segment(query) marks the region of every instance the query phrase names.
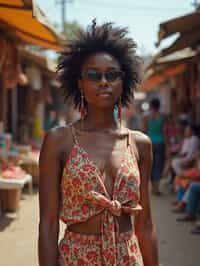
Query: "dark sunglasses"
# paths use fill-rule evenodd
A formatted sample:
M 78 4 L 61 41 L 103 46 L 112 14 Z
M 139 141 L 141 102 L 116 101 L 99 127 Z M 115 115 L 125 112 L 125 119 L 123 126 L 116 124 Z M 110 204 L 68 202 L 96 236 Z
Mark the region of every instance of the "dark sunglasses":
M 109 82 L 114 82 L 118 80 L 122 80 L 124 76 L 124 72 L 123 72 L 119 70 L 109 70 L 105 72 L 103 72 L 93 69 L 89 69 L 81 73 L 81 78 L 86 79 L 90 81 L 98 82 L 101 81 L 103 76 Z

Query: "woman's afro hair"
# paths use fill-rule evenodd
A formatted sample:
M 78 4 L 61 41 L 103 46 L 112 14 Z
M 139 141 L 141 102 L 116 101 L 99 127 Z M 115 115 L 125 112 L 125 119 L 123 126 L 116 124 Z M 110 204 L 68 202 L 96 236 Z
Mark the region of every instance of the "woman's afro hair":
M 127 37 L 128 29 L 114 26 L 113 23 L 105 23 L 101 25 L 97 25 L 94 19 L 86 31 L 82 30 L 78 31 L 75 38 L 67 45 L 66 50 L 61 53 L 57 69 L 58 79 L 60 83 L 60 87 L 63 91 L 65 100 L 72 100 L 76 108 L 80 107 L 81 95 L 78 85 L 78 81 L 80 77 L 82 66 L 87 58 L 92 54 L 103 52 L 107 53 L 114 57 L 119 63 L 123 72 L 125 73 L 123 81 L 123 91 L 121 97 L 121 102 L 122 106 L 128 106 L 132 99 L 134 90 L 141 81 L 141 60 L 136 54 L 136 45 L 133 39 Z

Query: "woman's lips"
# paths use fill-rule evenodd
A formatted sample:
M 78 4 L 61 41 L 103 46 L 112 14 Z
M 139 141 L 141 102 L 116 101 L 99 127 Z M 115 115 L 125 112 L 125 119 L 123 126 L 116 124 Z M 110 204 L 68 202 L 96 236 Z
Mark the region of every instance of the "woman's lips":
M 111 97 L 112 96 L 111 93 L 107 92 L 102 92 L 98 94 L 98 98 L 99 97 L 106 99 Z

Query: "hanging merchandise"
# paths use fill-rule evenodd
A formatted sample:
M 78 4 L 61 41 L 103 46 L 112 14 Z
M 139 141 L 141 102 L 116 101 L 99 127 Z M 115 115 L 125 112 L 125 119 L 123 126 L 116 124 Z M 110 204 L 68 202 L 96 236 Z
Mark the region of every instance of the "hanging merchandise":
M 18 79 L 18 84 L 22 86 L 24 86 L 28 84 L 28 78 L 22 71 L 21 65 L 19 64 L 17 65 Z
M 4 63 L 6 59 L 6 53 L 7 55 L 6 51 L 7 45 L 5 44 L 7 44 L 5 39 L 1 37 L 0 38 L 0 48 L 1 46 L 0 53 L 0 72 L 1 74 Z
M 5 88 L 13 88 L 16 86 L 17 82 L 16 67 L 17 61 L 17 57 L 16 55 L 17 51 L 16 47 L 9 42 L 7 42 L 7 45 L 5 53 L 6 54 L 6 58 L 3 64 L 2 69 L 3 84 Z
M 31 86 L 33 90 L 41 90 L 42 88 L 42 80 L 41 73 L 39 69 L 33 65 L 28 67 L 27 67 L 25 71 L 29 81 L 29 83 Z
M 3 54 L 0 57 L 0 68 L 2 73 L 3 81 L 3 86 L 8 89 L 12 89 L 15 88 L 18 83 L 22 85 L 26 85 L 28 81 L 26 76 L 25 75 L 22 71 L 20 63 L 19 52 L 17 45 L 8 41 L 3 40 L 4 48 Z

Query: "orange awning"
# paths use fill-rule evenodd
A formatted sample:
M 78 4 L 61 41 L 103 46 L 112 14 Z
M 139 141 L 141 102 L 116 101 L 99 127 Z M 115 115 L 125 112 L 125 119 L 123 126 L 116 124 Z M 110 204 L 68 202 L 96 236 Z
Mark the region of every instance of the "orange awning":
M 153 75 L 143 82 L 142 87 L 141 85 L 141 90 L 146 91 L 151 90 L 157 87 L 157 86 L 165 81 L 171 77 L 175 76 L 182 73 L 186 70 L 186 64 L 181 64 L 171 67 L 169 67 L 160 72 Z
M 19 39 L 25 43 L 40 46 L 45 49 L 62 50 L 62 42 L 65 40 L 60 36 L 49 22 L 47 18 L 44 14 L 35 3 L 33 0 L 0 0 L 0 28 L 1 28 L 8 33 L 15 36 Z

